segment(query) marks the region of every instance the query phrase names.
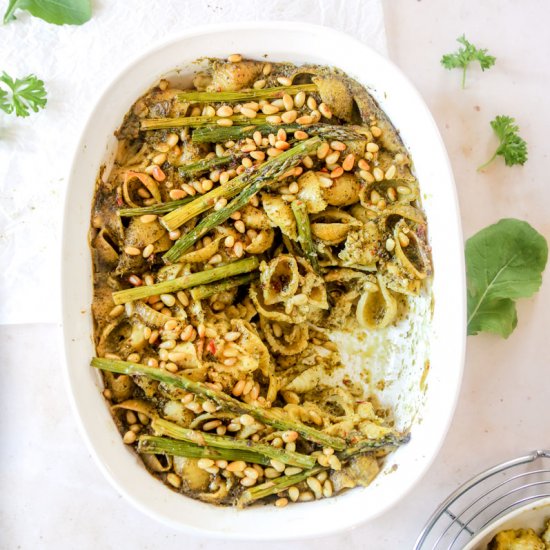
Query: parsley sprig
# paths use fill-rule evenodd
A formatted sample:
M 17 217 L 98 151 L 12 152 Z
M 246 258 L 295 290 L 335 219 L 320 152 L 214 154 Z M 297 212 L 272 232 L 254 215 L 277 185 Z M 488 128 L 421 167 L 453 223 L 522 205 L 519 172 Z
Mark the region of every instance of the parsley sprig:
M 527 143 L 518 135 L 519 128 L 514 118 L 508 116 L 498 115 L 490 124 L 499 139 L 500 143 L 492 157 L 477 169 L 482 170 L 495 160 L 498 154 L 503 157 L 506 165 L 510 166 L 518 164 L 523 165 L 527 160 Z
M 483 71 L 490 68 L 495 64 L 496 58 L 488 54 L 486 49 L 478 49 L 466 39 L 465 34 L 456 39 L 463 47 L 459 48 L 457 52 L 443 55 L 441 59 L 441 63 L 446 69 L 463 68 L 462 81 L 462 88 L 465 89 L 466 71 L 469 64 L 474 61 L 478 61 Z
M 26 117 L 30 115 L 29 108 L 36 113 L 47 104 L 47 93 L 42 80 L 31 74 L 22 79 L 13 79 L 4 71 L 0 77 L 0 83 L 3 83 L 8 89 L 7 91 L 0 86 L 0 109 L 8 114 L 15 112 L 16 116 L 22 117 Z

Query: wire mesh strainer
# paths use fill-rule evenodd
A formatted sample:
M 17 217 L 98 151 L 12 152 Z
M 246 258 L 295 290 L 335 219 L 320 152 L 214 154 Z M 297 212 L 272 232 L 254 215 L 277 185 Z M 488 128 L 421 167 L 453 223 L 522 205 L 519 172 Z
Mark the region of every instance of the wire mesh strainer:
M 478 533 L 490 523 L 515 509 L 533 501 L 550 496 L 550 450 L 536 450 L 527 455 L 500 464 L 486 470 L 465 483 L 449 496 L 438 508 L 430 518 L 417 539 L 414 550 L 460 550 Z

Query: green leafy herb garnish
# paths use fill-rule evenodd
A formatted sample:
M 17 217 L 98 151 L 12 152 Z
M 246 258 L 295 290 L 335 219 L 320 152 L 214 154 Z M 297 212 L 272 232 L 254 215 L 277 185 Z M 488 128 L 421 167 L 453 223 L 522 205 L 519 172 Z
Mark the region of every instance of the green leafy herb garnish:
M 0 82 L 5 84 L 9 88 L 9 92 L 0 87 L 0 109 L 9 114 L 15 112 L 16 116 L 24 117 L 29 116 L 29 109 L 36 112 L 45 106 L 47 101 L 46 92 L 43 81 L 38 79 L 35 75 L 29 75 L 22 79 L 13 79 L 4 71 L 0 77 Z
M 34 16 L 40 18 L 49 23 L 60 25 L 68 24 L 71 25 L 80 25 L 88 21 L 91 17 L 92 13 L 90 0 L 10 0 L 8 7 L 4 16 L 4 23 L 7 23 L 15 18 L 14 13 L 17 9 L 26 10 Z
M 484 228 L 466 242 L 466 264 L 468 291 L 467 301 L 468 309 L 468 335 L 474 335 L 483 332 L 490 332 L 507 338 L 517 326 L 516 299 L 531 296 L 538 291 L 542 281 L 542 273 L 547 262 L 548 248 L 545 238 L 526 222 L 515 219 L 504 219 L 493 225 Z
M 465 88 L 466 71 L 469 64 L 473 61 L 478 61 L 483 71 L 492 67 L 496 61 L 495 57 L 487 54 L 487 49 L 478 49 L 465 38 L 464 34 L 456 40 L 464 46 L 459 48 L 457 52 L 443 55 L 441 59 L 441 63 L 446 69 L 461 68 L 463 69 L 462 80 L 462 88 Z
M 493 156 L 484 164 L 478 167 L 478 171 L 486 167 L 499 155 L 503 156 L 506 165 L 511 166 L 517 164 L 523 165 L 527 160 L 527 144 L 518 134 L 519 128 L 515 123 L 515 119 L 511 117 L 498 115 L 490 124 L 500 141 L 499 146 Z

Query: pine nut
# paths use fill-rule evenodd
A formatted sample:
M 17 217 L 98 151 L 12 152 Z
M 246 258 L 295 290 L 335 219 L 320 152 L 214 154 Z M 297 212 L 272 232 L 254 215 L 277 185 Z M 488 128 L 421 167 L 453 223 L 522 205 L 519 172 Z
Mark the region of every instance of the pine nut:
M 233 115 L 233 110 L 230 106 L 224 105 L 225 106 L 221 106 L 216 112 L 217 117 L 228 117 Z
M 410 194 L 411 191 L 409 187 L 405 186 L 398 186 L 396 189 L 399 194 L 406 195 Z
M 385 178 L 386 180 L 390 180 L 394 178 L 396 174 L 397 170 L 395 165 L 391 165 L 389 169 L 387 170 L 385 174 Z
M 123 438 L 123 442 L 128 445 L 132 444 L 136 441 L 137 437 L 135 432 L 131 430 L 129 430 L 124 434 Z
M 234 396 L 238 397 L 238 396 L 242 395 L 246 382 L 244 379 L 238 381 L 233 388 L 232 393 Z
M 237 63 L 241 61 L 242 61 L 242 56 L 239 54 L 230 54 L 227 59 L 231 63 Z
M 332 112 L 328 106 L 324 103 L 321 103 L 319 106 L 319 110 L 320 112 L 325 118 L 330 119 L 332 116 Z
M 370 170 L 370 165 L 364 159 L 360 159 L 358 163 L 358 166 L 360 170 L 366 170 L 366 171 Z
M 127 255 L 132 256 L 136 256 L 141 255 L 141 251 L 140 249 L 135 247 L 127 246 L 124 250 Z
M 187 196 L 187 192 L 181 189 L 174 189 L 169 192 L 170 199 L 173 200 L 179 200 Z
M 266 63 L 263 68 L 262 71 L 263 74 L 267 76 L 268 75 L 270 74 L 272 70 L 272 66 L 271 63 Z
M 346 171 L 350 171 L 354 168 L 355 158 L 354 154 L 350 153 L 346 157 L 342 163 L 342 168 Z
M 368 142 L 366 146 L 366 150 L 369 152 L 374 153 L 379 151 L 379 147 L 376 143 L 372 142 Z
M 298 140 L 303 140 L 308 138 L 309 137 L 307 133 L 303 131 L 299 130 L 296 130 L 294 133 L 294 137 Z
M 240 416 L 240 421 L 243 426 L 249 426 L 253 424 L 255 422 L 253 417 L 247 414 L 244 414 Z
M 242 242 L 241 241 L 237 241 L 239 242 L 236 242 L 233 248 L 233 251 L 235 255 L 239 258 L 244 254 L 244 246 Z
M 233 121 L 231 119 L 227 118 L 221 118 L 216 121 L 219 126 L 225 127 L 229 127 L 233 125 Z
M 167 307 L 171 307 L 175 305 L 175 301 L 176 301 L 175 297 L 171 294 L 161 294 L 160 297 L 162 301 Z
M 281 118 L 280 116 L 276 115 L 271 115 L 266 117 L 266 122 L 270 124 L 280 124 L 282 119 Z
M 284 507 L 288 505 L 288 499 L 283 497 L 284 498 L 280 498 L 275 501 L 275 506 L 278 507 Z
M 326 157 L 325 161 L 327 165 L 331 165 L 336 164 L 340 156 L 340 152 L 336 151 L 335 151 L 326 156 Z
M 252 109 L 244 107 L 242 107 L 241 110 L 241 114 L 246 117 L 249 118 L 253 119 L 254 118 L 257 116 L 257 112 Z
M 283 432 L 281 436 L 283 441 L 286 443 L 290 443 L 295 441 L 298 437 L 298 433 L 295 431 L 289 430 L 291 431 L 287 431 Z
M 214 460 L 207 458 L 200 458 L 197 463 L 197 466 L 202 469 L 210 468 L 214 466 L 215 464 Z
M 292 110 L 294 106 L 294 102 L 292 98 L 289 94 L 285 93 L 282 98 L 283 104 L 284 107 L 286 111 L 288 111 Z
M 384 179 L 384 173 L 379 167 L 375 167 L 372 172 L 373 175 L 376 181 L 380 182 L 381 181 Z
M 262 151 L 253 151 L 250 153 L 250 157 L 251 157 L 255 160 L 263 161 L 265 158 L 265 153 Z
M 337 178 L 343 175 L 344 171 L 344 170 L 341 166 L 337 166 L 330 174 L 330 177 L 333 179 Z
M 298 114 L 296 110 L 288 110 L 288 111 L 282 114 L 281 117 L 282 122 L 287 123 L 285 124 L 290 124 L 296 121 Z
M 298 499 L 300 495 L 300 492 L 298 488 L 294 486 L 293 486 L 288 489 L 288 494 L 291 501 L 296 502 Z
M 324 142 L 318 148 L 316 154 L 317 154 L 317 158 L 321 160 L 325 158 L 326 158 L 327 154 L 329 153 L 330 147 L 328 143 Z
M 258 480 L 259 475 L 258 471 L 251 467 L 247 467 L 244 471 L 245 476 L 249 477 L 256 480 L 257 478 Z
M 117 305 L 113 307 L 109 313 L 109 316 L 113 318 L 115 318 L 119 316 L 123 313 L 125 309 L 123 305 Z
M 271 466 L 277 471 L 281 473 L 285 471 L 285 464 L 275 459 L 272 459 L 270 462 Z
M 148 215 L 143 215 L 140 217 L 140 221 L 145 224 L 150 223 L 156 220 L 157 219 L 157 215 L 153 214 L 146 214 Z
M 287 77 L 277 77 L 277 82 L 283 86 L 290 86 L 292 85 L 292 81 Z
M 268 103 L 264 105 L 263 105 L 261 109 L 264 114 L 267 115 L 273 115 L 279 112 L 279 108 L 276 106 Z
M 310 156 L 306 156 L 302 159 L 302 163 L 307 169 L 311 169 L 313 166 L 313 161 Z M 308 135 L 304 132 L 302 133 L 307 137 L 305 138 L 301 138 L 302 139 L 307 139 Z M 297 139 L 301 139 L 299 138 L 297 138 Z
M 372 183 L 376 180 L 375 179 L 372 173 L 366 170 L 361 170 L 359 173 L 360 177 L 368 183 Z
M 153 244 L 149 244 L 143 249 L 142 256 L 146 259 L 150 257 L 154 250 L 154 246 Z
M 306 125 L 311 124 L 315 121 L 313 117 L 308 115 L 305 115 L 300 117 L 295 121 L 299 124 Z
M 254 82 L 253 87 L 255 89 L 260 89 L 264 88 L 266 84 L 266 80 L 262 79 L 260 80 L 256 80 L 258 81 Z
M 216 202 L 214 206 L 214 210 L 218 211 L 225 207 L 227 204 L 227 199 L 223 197 L 219 199 Z
M 314 97 L 313 96 L 309 96 L 307 100 L 307 105 L 310 110 L 316 110 L 317 108 L 317 103 Z
M 340 461 L 336 455 L 331 455 L 328 459 L 329 464 L 332 469 L 337 471 L 341 470 L 341 465 Z
M 375 126 L 371 126 L 370 130 L 373 136 L 377 138 L 381 136 L 382 132 L 382 131 L 379 127 Z
M 281 476 L 281 473 L 276 470 L 273 468 L 268 467 L 264 469 L 264 474 L 267 479 L 274 479 Z
M 241 220 L 237 220 L 234 224 L 235 229 L 240 233 L 244 234 L 246 229 L 244 222 Z

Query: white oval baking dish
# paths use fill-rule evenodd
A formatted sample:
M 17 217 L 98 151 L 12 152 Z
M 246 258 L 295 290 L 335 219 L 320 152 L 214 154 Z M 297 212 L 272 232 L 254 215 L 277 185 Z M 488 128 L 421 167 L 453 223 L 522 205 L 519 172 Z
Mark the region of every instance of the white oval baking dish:
M 420 479 L 430 465 L 444 440 L 455 406 L 460 387 L 465 339 L 465 291 L 462 238 L 457 200 L 451 169 L 443 143 L 430 113 L 416 90 L 392 63 L 365 45 L 339 32 L 322 27 L 295 23 L 260 23 L 256 22 L 196 28 L 144 54 L 123 70 L 102 94 L 83 131 L 71 168 L 65 208 L 62 277 L 64 336 L 67 378 L 71 397 L 82 432 L 93 456 L 106 476 L 119 492 L 143 512 L 172 526 L 217 537 L 262 540 L 291 539 L 332 533 L 374 518 L 399 501 Z M 335 498 L 280 508 L 262 506 L 241 510 L 215 507 L 176 494 L 150 475 L 133 452 L 122 443 L 101 393 L 101 378 L 88 364 L 94 353 L 90 305 L 92 299 L 91 266 L 87 237 L 94 182 L 100 165 L 108 163 L 114 149 L 114 132 L 131 104 L 162 76 L 177 69 L 184 75 L 192 69 L 191 62 L 201 57 L 224 57 L 235 51 L 252 58 L 337 66 L 369 88 L 398 129 L 411 153 L 422 192 L 423 205 L 427 214 L 434 266 L 433 298 L 419 315 L 426 328 L 425 338 L 415 345 L 418 361 L 413 356 L 410 368 L 400 370 L 399 364 L 393 364 L 394 390 L 386 394 L 402 423 L 413 421 L 412 440 L 389 457 L 383 471 L 368 488 L 353 490 Z M 425 367 L 424 353 L 428 353 L 429 373 Z M 434 314 L 431 323 L 426 321 L 431 308 Z

